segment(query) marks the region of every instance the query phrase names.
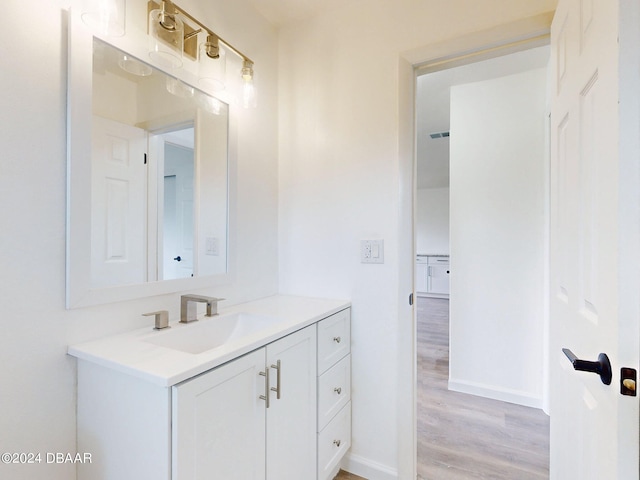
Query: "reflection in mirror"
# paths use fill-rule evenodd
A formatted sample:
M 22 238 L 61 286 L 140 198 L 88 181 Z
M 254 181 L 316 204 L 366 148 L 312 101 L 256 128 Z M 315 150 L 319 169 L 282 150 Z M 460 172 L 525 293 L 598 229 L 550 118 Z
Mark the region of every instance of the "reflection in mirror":
M 163 259 L 160 271 L 162 279 L 172 279 L 189 277 L 193 275 L 193 214 L 194 194 L 193 189 L 194 169 L 193 128 L 164 134 L 164 180 L 163 184 L 164 192 L 164 209 L 162 227 Z
M 91 288 L 109 287 L 224 273 L 227 269 L 227 174 L 228 108 L 225 104 L 99 40 L 94 38 L 92 98 L 91 219 Z

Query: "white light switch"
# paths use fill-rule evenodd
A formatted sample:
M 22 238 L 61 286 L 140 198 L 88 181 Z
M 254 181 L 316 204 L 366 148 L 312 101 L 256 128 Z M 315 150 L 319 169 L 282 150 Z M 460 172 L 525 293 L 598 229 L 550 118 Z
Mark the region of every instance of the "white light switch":
M 361 240 L 361 263 L 384 263 L 384 240 Z

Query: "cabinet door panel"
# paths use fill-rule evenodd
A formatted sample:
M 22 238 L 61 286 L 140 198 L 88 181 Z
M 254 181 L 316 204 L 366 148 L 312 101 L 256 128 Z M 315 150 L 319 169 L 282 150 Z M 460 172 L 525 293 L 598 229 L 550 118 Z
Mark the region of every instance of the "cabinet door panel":
M 430 266 L 429 289 L 429 293 L 440 294 L 449 294 L 449 265 L 436 265 Z
M 264 377 L 260 376 L 260 371 L 264 369 L 265 349 L 261 349 L 172 388 L 173 400 L 172 462 L 173 480 L 201 480 L 215 478 L 230 480 L 265 480 L 265 402 L 258 397 L 264 393 Z
M 267 410 L 267 480 L 298 479 L 315 479 L 316 465 L 316 326 L 312 325 L 267 346 L 267 366 L 271 368 L 270 375 L 270 388 L 277 389 L 277 365 L 280 361 L 280 399 L 275 391 L 270 391 L 270 406 Z

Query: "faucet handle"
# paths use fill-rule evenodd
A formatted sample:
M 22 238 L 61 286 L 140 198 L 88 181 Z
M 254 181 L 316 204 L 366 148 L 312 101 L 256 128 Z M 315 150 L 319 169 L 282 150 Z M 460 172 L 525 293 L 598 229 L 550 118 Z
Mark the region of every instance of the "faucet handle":
M 157 330 L 168 328 L 172 328 L 169 325 L 168 310 L 161 310 L 154 312 L 144 313 L 143 316 L 155 316 L 155 325 L 154 329 Z

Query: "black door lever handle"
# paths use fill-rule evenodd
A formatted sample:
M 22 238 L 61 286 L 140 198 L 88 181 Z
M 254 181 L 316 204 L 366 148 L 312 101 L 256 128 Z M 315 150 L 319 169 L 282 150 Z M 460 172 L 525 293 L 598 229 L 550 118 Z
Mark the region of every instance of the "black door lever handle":
M 598 357 L 598 361 L 590 361 L 578 359 L 576 355 L 570 350 L 566 348 L 562 348 L 563 352 L 571 362 L 575 370 L 596 373 L 601 376 L 600 377 L 603 384 L 610 385 L 612 380 L 612 373 L 611 364 L 606 353 L 600 353 Z

